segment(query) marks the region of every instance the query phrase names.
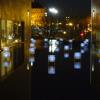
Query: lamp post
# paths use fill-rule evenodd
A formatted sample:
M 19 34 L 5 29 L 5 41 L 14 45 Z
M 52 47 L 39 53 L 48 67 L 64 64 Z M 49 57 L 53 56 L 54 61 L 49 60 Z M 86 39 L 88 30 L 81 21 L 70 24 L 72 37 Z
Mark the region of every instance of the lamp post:
M 58 14 L 58 10 L 55 8 L 53 7 L 48 9 L 49 11 L 53 16 Z M 50 32 L 49 30 L 49 34 L 51 34 L 51 24 L 53 23 L 50 23 L 49 28 Z M 58 28 L 58 18 L 57 21 L 57 27 L 55 28 Z

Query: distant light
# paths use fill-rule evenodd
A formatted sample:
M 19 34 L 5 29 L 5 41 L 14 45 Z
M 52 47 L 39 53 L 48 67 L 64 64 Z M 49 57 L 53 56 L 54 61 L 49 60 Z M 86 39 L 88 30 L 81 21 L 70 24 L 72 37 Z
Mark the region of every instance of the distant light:
M 47 12 L 45 12 L 45 16 L 47 17 Z
M 33 66 L 34 64 L 34 62 L 30 62 L 30 65 Z
M 55 62 L 55 55 L 48 55 L 48 61 L 51 62 Z
M 35 58 L 34 57 L 30 57 L 29 60 L 30 64 L 32 62 L 35 62 Z
M 81 53 L 79 52 L 75 52 L 74 55 L 74 59 L 81 59 Z
M 49 12 L 54 13 L 52 14 L 57 14 L 58 12 L 59 11 L 55 8 L 49 8 Z
M 86 45 L 83 43 L 81 43 L 80 46 L 83 47 Z
M 64 48 L 65 51 L 68 51 L 69 49 L 69 45 L 65 45 Z
M 73 23 L 69 22 L 71 23 L 68 23 L 69 26 L 73 26 Z
M 79 62 L 75 62 L 74 65 L 74 69 L 81 69 L 81 63 Z
M 29 64 L 27 64 L 27 70 L 30 70 Z
M 48 69 L 48 74 L 53 75 L 55 74 L 55 67 L 53 66 L 49 66 Z
M 55 50 L 55 52 L 59 52 L 61 50 L 57 47 Z
M 73 39 L 71 39 L 67 41 L 69 41 L 69 43 L 71 43 L 73 42 Z
M 21 23 L 19 23 L 18 25 L 20 28 L 21 24 Z
M 46 38 L 43 40 L 46 42 L 48 42 L 48 39 Z
M 66 34 L 68 32 L 64 31 L 63 34 Z
M 60 25 L 62 25 L 61 21 L 59 24 Z
M 30 13 L 28 9 L 27 14 L 28 17 Z
M 9 40 L 12 40 L 13 38 L 10 34 L 8 37 Z
M 55 44 L 58 45 L 59 45 L 59 41 L 56 41 Z
M 29 53 L 34 54 L 35 52 L 35 48 L 31 48 L 33 47 L 29 48 Z
M 34 42 L 35 44 L 36 40 L 32 38 L 30 39 L 33 44 Z
M 4 52 L 5 51 L 9 51 L 10 50 L 9 47 L 3 47 Z
M 55 52 L 55 51 L 57 47 L 57 43 L 56 45 L 57 41 L 58 40 L 49 40 L 49 52 Z
M 64 58 L 69 58 L 69 53 L 65 53 L 64 56 Z
M 85 53 L 85 52 L 82 48 L 80 52 L 83 54 Z
M 60 38 L 60 41 L 63 42 L 63 40 L 64 39 Z
M 92 64 L 92 71 L 93 73 L 95 69 L 94 68 L 94 64 Z
M 10 57 L 10 52 L 4 52 L 3 55 L 3 57 L 8 58 Z
M 80 36 L 82 36 L 83 38 L 84 34 L 83 31 L 82 33 L 81 31 Z
M 35 44 L 34 43 L 30 43 L 30 47 L 35 47 Z
M 88 43 L 89 41 L 89 39 L 85 39 L 85 43 Z
M 15 43 L 18 43 L 20 41 L 17 39 L 16 38 Z

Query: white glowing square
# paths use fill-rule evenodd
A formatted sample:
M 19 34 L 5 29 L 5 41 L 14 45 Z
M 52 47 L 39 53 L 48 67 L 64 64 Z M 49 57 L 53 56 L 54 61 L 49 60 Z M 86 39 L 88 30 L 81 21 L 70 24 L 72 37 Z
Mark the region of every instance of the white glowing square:
M 35 52 L 35 48 L 29 48 L 29 52 L 32 54 L 36 53 Z
M 81 59 L 81 53 L 79 52 L 75 52 L 74 55 L 74 59 Z
M 55 67 L 53 66 L 49 66 L 48 69 L 48 74 L 50 75 L 54 75 L 55 73 Z
M 75 62 L 74 65 L 74 69 L 81 69 L 81 63 L 79 62 Z
M 70 46 L 69 48 L 69 45 L 65 45 L 64 48 L 64 50 L 67 50 L 65 51 L 69 50 Z
M 69 58 L 69 53 L 65 53 L 64 56 L 64 58 Z
M 10 52 L 3 52 L 3 57 L 8 58 L 10 57 Z
M 48 55 L 48 61 L 51 62 L 55 62 L 55 55 Z

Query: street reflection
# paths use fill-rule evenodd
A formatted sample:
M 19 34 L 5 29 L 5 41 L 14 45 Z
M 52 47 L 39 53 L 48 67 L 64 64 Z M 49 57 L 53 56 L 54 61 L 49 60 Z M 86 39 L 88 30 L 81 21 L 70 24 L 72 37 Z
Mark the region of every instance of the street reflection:
M 30 70 L 32 66 L 33 67 L 36 67 L 37 64 L 37 67 L 41 67 L 42 69 L 42 64 L 38 63 L 41 58 L 46 64 L 46 60 L 48 64 L 46 67 L 47 67 L 47 71 L 49 76 L 51 75 L 55 75 L 59 73 L 58 70 L 59 66 L 59 64 L 62 69 L 66 66 L 66 68 L 65 72 L 67 73 L 67 67 L 70 67 L 72 71 L 77 70 L 79 70 L 80 71 L 85 68 L 84 62 L 85 62 L 84 58 L 88 55 L 90 51 L 89 50 L 89 39 L 85 39 L 81 41 L 78 41 L 78 43 L 76 40 L 66 39 L 66 40 L 61 38 L 59 39 L 54 39 L 56 38 L 50 39 L 47 38 L 43 39 L 37 39 L 31 38 L 30 41 L 29 50 L 28 48 L 29 54 L 29 56 L 27 62 L 27 70 Z M 23 46 L 19 45 L 18 46 L 12 47 L 13 48 L 7 47 L 3 48 L 3 51 L 1 53 L 1 76 L 4 76 L 8 74 L 12 71 L 16 69 L 15 68 L 14 63 L 17 66 L 19 62 L 18 62 L 19 60 L 13 57 L 19 56 L 22 52 L 20 53 L 21 48 L 19 48 Z M 100 50 L 98 50 L 98 57 L 100 58 L 99 56 L 100 54 Z M 89 57 L 88 56 L 87 60 L 90 61 Z M 100 63 L 100 59 L 99 60 L 98 58 L 98 63 Z M 17 51 L 15 53 L 15 50 L 19 50 Z M 76 44 L 77 42 L 77 47 L 76 48 Z M 44 52 L 43 56 L 42 53 L 42 52 Z M 44 55 L 47 55 L 45 58 Z M 41 63 L 43 62 L 40 60 Z M 16 54 L 16 56 L 13 55 Z M 48 61 L 47 61 L 46 59 L 48 59 Z M 88 67 L 90 67 L 89 65 Z M 93 68 L 92 70 L 94 70 Z M 42 55 L 39 55 L 40 54 Z
M 1 77 L 2 77 L 8 74 L 12 69 L 12 61 L 11 63 L 12 58 L 11 51 L 9 47 L 4 47 L 2 52 L 1 53 Z

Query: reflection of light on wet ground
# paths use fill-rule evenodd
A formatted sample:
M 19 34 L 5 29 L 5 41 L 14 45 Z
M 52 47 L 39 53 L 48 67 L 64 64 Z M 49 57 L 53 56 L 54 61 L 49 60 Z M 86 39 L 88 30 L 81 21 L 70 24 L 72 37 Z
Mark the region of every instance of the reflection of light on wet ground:
M 69 58 L 69 53 L 64 53 L 64 58 Z
M 48 55 L 48 61 L 51 62 L 55 62 L 56 57 L 54 56 L 56 55 Z
M 29 56 L 28 60 L 27 69 L 28 71 L 30 68 L 30 66 L 33 66 L 35 61 L 35 57 L 36 45 L 36 40 L 33 38 L 29 39 L 31 40 L 29 50 Z
M 49 66 L 48 69 L 48 74 L 53 75 L 55 74 L 55 67 L 53 66 Z
M 69 48 L 69 45 L 65 45 L 64 48 L 65 51 L 69 50 L 70 46 Z
M 81 69 L 81 63 L 79 62 L 74 62 L 74 69 Z
M 1 77 L 5 76 L 6 75 L 11 71 L 12 67 L 11 53 L 11 51 L 9 47 L 4 47 L 2 52 L 1 53 L 1 62 L 0 67 L 1 65 L 0 72 L 1 70 L 0 74 L 1 72 Z
M 81 53 L 79 52 L 75 52 L 74 55 L 74 59 L 81 59 Z
M 3 67 L 9 67 L 10 66 L 10 62 L 6 61 L 4 62 L 3 63 Z
M 81 54 L 83 54 L 85 53 L 84 49 L 81 49 L 80 53 L 81 51 Z
M 58 42 L 57 40 L 51 39 L 53 40 L 49 40 L 49 52 L 55 52 L 56 48 L 57 48 L 59 43 Z
M 36 40 L 33 38 L 29 39 L 31 40 L 31 43 L 36 43 Z
M 92 64 L 92 72 L 94 72 L 95 71 L 94 66 L 94 64 Z

